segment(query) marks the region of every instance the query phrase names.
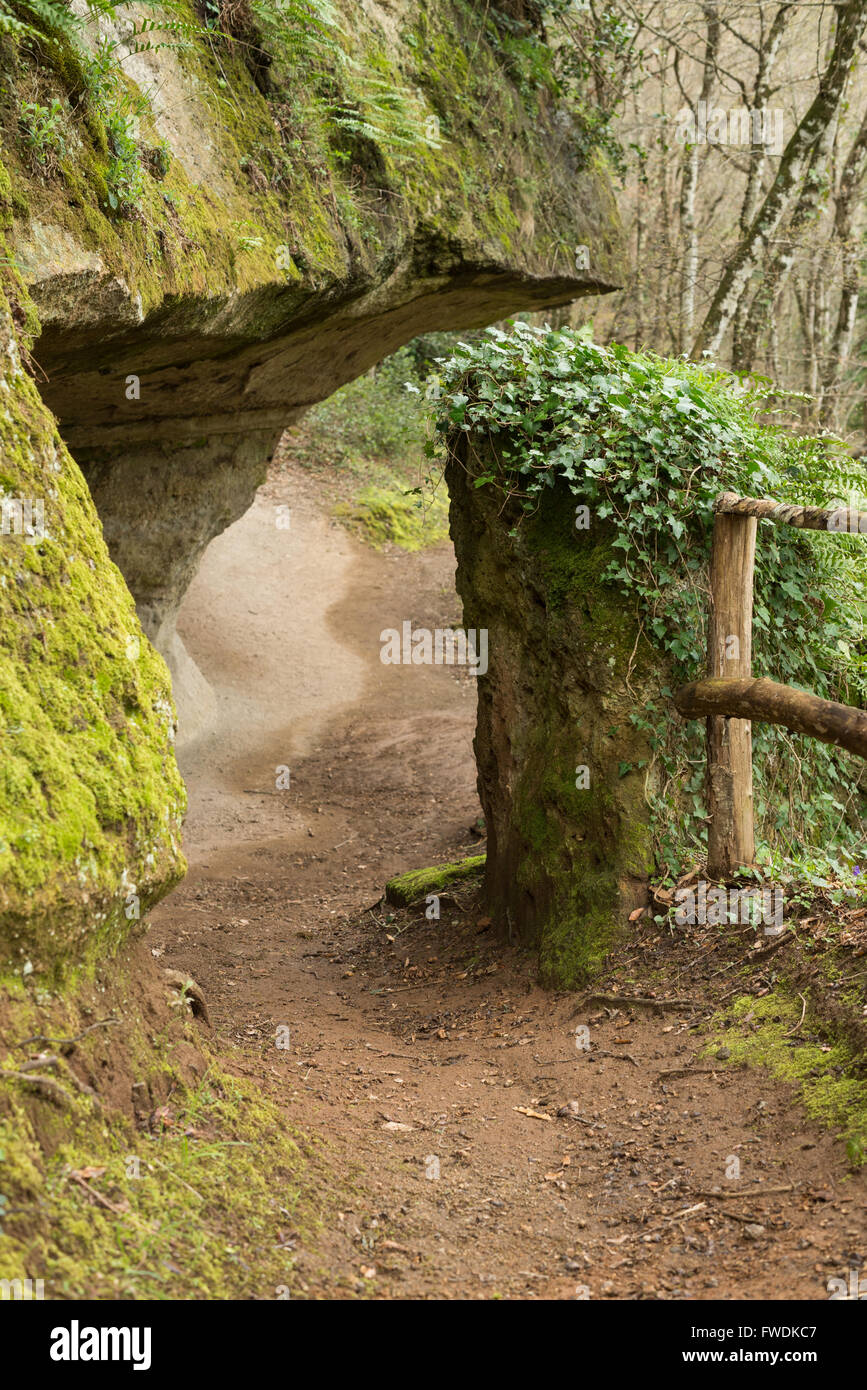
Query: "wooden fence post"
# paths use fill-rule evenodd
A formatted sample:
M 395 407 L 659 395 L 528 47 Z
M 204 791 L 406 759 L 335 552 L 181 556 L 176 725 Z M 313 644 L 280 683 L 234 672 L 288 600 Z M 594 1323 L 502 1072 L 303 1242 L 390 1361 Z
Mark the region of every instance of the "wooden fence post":
M 708 677 L 751 678 L 753 591 L 757 521 L 755 517 L 718 513 L 715 520 L 710 571 L 711 601 L 708 638 Z M 729 879 L 740 866 L 752 864 L 755 853 L 753 803 L 751 721 L 714 716 L 707 719 L 709 827 L 708 846 L 708 874 L 711 879 Z

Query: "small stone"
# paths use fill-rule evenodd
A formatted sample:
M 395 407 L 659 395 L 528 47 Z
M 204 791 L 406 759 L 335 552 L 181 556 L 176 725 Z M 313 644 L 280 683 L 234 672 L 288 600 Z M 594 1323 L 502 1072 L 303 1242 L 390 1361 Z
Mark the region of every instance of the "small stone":
M 559 1108 L 557 1112 L 558 1117 L 570 1118 L 579 1120 L 583 1118 L 580 1103 L 575 1100 L 571 1100 Z
M 721 1047 L 715 1054 L 716 1058 L 721 1061 L 729 1059 L 731 1055 L 731 1050 L 725 1047 Z

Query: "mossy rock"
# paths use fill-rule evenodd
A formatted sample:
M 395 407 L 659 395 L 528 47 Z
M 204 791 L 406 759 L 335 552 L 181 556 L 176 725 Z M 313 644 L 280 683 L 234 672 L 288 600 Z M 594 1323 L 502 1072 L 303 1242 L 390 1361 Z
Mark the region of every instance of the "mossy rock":
M 600 579 L 612 560 L 613 527 L 598 519 L 589 530 L 576 530 L 574 500 L 563 482 L 545 490 L 536 513 L 522 520 L 498 490 L 473 486 L 479 472 L 498 469 L 496 440 L 479 436 L 454 438 L 446 474 L 451 495 L 451 526 L 458 561 L 457 584 L 463 602 L 465 629 L 488 629 L 489 670 L 478 681 L 478 717 L 475 741 L 480 795 L 489 833 L 485 888 L 488 909 L 502 933 L 537 949 L 541 982 L 552 987 L 578 988 L 601 969 L 608 953 L 627 928 L 630 911 L 645 903 L 653 861 L 652 829 L 645 785 L 653 759 L 648 737 L 631 719 L 657 689 L 665 671 L 643 637 L 635 604 Z
M 0 284 L 0 374 L 5 410 L 0 418 L 1 492 L 19 502 L 8 512 L 0 547 L 0 972 L 58 978 L 116 948 L 143 918 L 149 906 L 179 880 L 185 868 L 179 840 L 186 795 L 173 755 L 174 714 L 167 668 L 143 635 L 131 596 L 109 556 L 90 493 L 22 363 L 30 305 L 25 289 L 10 268 Z
M 410 872 L 392 879 L 386 884 L 385 897 L 387 902 L 397 907 L 408 907 L 432 894 L 439 894 L 451 885 L 471 878 L 480 874 L 486 862 L 486 855 L 471 856 L 465 860 Z

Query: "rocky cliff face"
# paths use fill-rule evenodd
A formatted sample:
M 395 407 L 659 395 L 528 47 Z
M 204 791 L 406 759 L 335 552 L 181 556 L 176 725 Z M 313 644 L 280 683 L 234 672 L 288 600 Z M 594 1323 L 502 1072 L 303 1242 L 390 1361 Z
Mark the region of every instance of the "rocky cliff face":
M 445 3 L 423 7 L 408 4 L 345 6 L 331 43 L 298 33 L 302 51 L 271 65 L 266 97 L 243 62 L 243 43 L 193 40 L 184 50 L 127 55 L 122 25 L 112 35 L 123 65 L 125 102 L 139 101 L 138 127 L 145 156 L 139 204 L 112 211 L 98 138 L 99 104 L 108 109 L 108 154 L 112 148 L 111 95 L 93 101 L 86 77 L 44 73 L 44 86 L 69 102 L 81 149 L 53 180 L 34 183 L 23 161 L 13 172 L 28 207 L 16 224 L 15 251 L 42 322 L 38 359 L 47 377 L 41 389 L 91 486 L 112 552 L 135 597 L 147 631 L 166 649 L 178 603 L 209 540 L 247 508 L 281 430 L 301 412 L 420 331 L 485 324 L 517 309 L 557 304 L 616 282 L 619 245 L 610 191 L 596 163 L 581 166 L 552 98 L 541 89 L 529 108 L 490 44 L 481 7 Z M 299 71 L 307 86 L 288 97 Z M 335 91 L 321 95 L 326 74 Z
M 106 833 L 146 850 L 147 874 L 130 851 L 127 878 L 167 885 L 179 870 L 175 838 L 179 790 L 173 770 L 148 795 L 113 763 L 128 740 L 144 742 L 150 771 L 168 759 L 165 673 L 145 642 L 135 675 L 101 673 L 136 630 L 121 581 L 102 550 L 93 502 L 110 552 L 134 597 L 140 622 L 183 680 L 190 680 L 173 626 L 179 603 L 208 542 L 248 507 L 282 429 L 301 412 L 420 331 L 481 325 L 516 310 L 553 305 L 615 285 L 622 250 L 606 171 L 584 148 L 544 73 L 545 44 L 528 28 L 542 75 L 529 84 L 513 47 L 499 41 L 485 6 L 459 2 L 341 5 L 315 23 L 302 0 L 287 0 L 282 7 L 211 6 L 219 32 L 202 28 L 205 11 L 175 10 L 175 31 L 143 35 L 135 5 L 113 23 L 85 24 L 75 41 L 47 33 L 43 43 L 0 39 L 2 156 L 8 172 L 7 234 L 16 274 L 8 288 L 19 337 L 27 322 L 41 395 L 16 367 L 9 395 L 26 402 L 76 496 L 52 502 L 50 524 L 113 616 L 98 657 L 81 647 L 66 660 L 49 640 L 77 582 L 57 570 L 58 599 L 41 600 L 40 635 L 28 639 L 34 680 L 66 680 L 75 669 L 107 722 L 103 791 L 93 790 L 99 837 L 56 799 L 50 813 L 102 876 Z M 86 704 L 66 723 L 44 706 L 38 716 L 57 738 L 56 766 L 72 767 L 78 719 L 93 728 L 94 711 Z M 7 492 L 43 488 L 21 464 L 4 459 Z M 3 935 L 30 910 L 23 887 L 6 900 Z M 78 930 L 92 930 L 94 908 L 75 890 Z M 109 895 L 116 906 L 126 896 L 119 869 Z M 36 896 L 55 880 L 45 858 Z M 26 853 L 48 856 L 52 843 L 41 838 Z M 11 690 L 15 671 L 2 671 L 2 687 Z M 84 589 L 76 613 L 87 627 Z M 89 495 L 63 446 L 82 469 Z
M 0 959 L 4 973 L 60 978 L 68 968 L 112 951 L 142 919 L 147 910 L 184 872 L 179 838 L 185 798 L 172 747 L 174 716 L 166 667 L 142 634 L 132 599 L 109 556 L 89 491 L 22 361 L 29 339 L 21 324 L 26 295 L 12 268 L 0 229 L 0 613 Z M 0 228 L 10 220 L 10 186 L 0 177 Z

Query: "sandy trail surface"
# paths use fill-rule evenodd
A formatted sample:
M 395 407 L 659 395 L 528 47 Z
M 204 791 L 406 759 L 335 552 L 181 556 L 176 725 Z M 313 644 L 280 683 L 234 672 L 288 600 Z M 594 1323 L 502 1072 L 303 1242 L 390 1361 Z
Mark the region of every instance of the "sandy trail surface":
M 867 1183 L 848 1172 L 841 1143 L 806 1118 L 790 1087 L 760 1072 L 715 1065 L 693 1028 L 725 981 L 723 947 L 640 927 L 603 988 L 687 1001 L 654 1010 L 539 990 L 530 956 L 494 937 L 471 890 L 442 896 L 440 921 L 427 921 L 424 906 L 397 913 L 379 901 L 389 876 L 479 852 L 472 739 L 476 693 L 472 679 L 444 668 L 382 666 L 379 632 L 405 621 L 432 628 L 459 621 L 452 551 L 446 546 L 419 554 L 377 554 L 331 523 L 309 479 L 267 483 L 250 512 L 213 543 L 182 610 L 178 631 L 216 694 L 217 725 L 180 754 L 190 796 L 187 880 L 153 913 L 152 944 L 163 964 L 190 972 L 206 994 L 217 1039 L 233 1069 L 256 1080 L 304 1132 L 323 1137 L 336 1184 L 325 1225 L 315 1241 L 298 1245 L 299 1292 L 312 1297 L 447 1298 L 827 1298 L 827 1279 L 847 1275 L 864 1243 Z M 280 505 L 292 508 L 288 530 L 275 524 Z M 578 1025 L 589 1028 L 590 1050 L 579 1047 Z M 280 1028 L 289 1030 L 289 1049 L 275 1045 Z

